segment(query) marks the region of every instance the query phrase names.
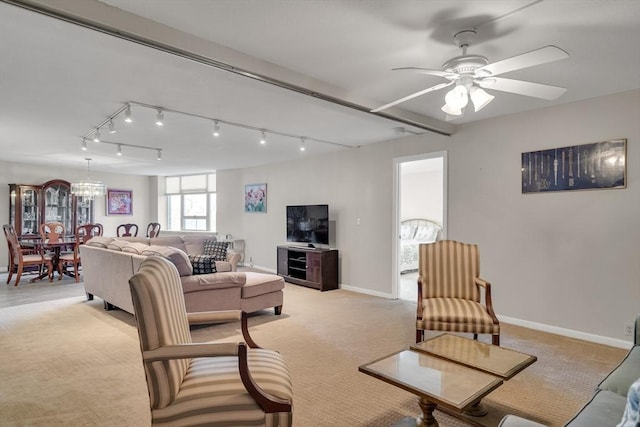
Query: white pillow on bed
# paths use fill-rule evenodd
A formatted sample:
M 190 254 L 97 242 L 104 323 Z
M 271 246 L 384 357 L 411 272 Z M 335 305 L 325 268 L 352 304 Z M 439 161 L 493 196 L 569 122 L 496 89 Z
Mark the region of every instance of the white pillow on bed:
M 418 226 L 415 233 L 414 239 L 418 241 L 425 242 L 432 242 L 436 241 L 439 231 L 437 227 L 433 226 Z
M 416 230 L 414 226 L 405 225 L 401 225 L 400 236 L 401 240 L 409 240 L 413 239 Z

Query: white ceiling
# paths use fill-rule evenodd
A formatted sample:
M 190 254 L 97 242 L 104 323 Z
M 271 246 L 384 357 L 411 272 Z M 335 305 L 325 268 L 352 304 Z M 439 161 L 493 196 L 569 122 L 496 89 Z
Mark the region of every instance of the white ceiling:
M 151 175 L 167 175 L 254 166 L 360 146 L 404 136 L 393 129 L 401 126 L 411 133 L 421 133 L 425 130 L 297 93 L 8 4 L 0 3 L 0 160 L 19 161 L 83 168 L 85 157 L 92 157 L 92 170 Z M 437 1 L 409 0 L 380 1 L 188 0 L 60 0 L 56 2 L 34 1 L 59 5 L 80 16 L 93 6 L 108 22 L 135 23 L 147 36 L 171 27 L 193 45 L 221 53 L 233 65 L 274 78 L 289 79 L 290 83 L 372 108 L 441 82 L 438 77 L 395 71 L 391 68 L 414 66 L 439 69 L 446 60 L 460 54 L 451 37 L 462 29 L 477 27 L 478 39 L 468 52 L 484 55 L 492 62 L 552 44 L 570 53 L 569 59 L 508 73 L 504 77 L 568 87 L 567 93 L 553 102 L 495 91 L 496 99 L 478 114 L 468 110 L 462 119 L 444 123 L 443 91 L 431 93 L 405 103 L 390 113 L 443 127 L 640 88 L 640 0 L 489 1 L 459 0 Z M 156 111 L 132 105 L 134 123 L 125 126 L 120 116 L 115 119 L 117 134 L 101 133 L 106 141 L 163 149 L 163 161 L 156 161 L 155 151 L 124 147 L 124 156 L 116 157 L 114 145 L 89 143 L 89 152 L 80 151 L 81 139 L 127 102 L 133 101 L 308 138 L 306 152 L 298 151 L 299 139 L 269 133 L 267 145 L 258 144 L 258 131 L 222 126 L 222 136 L 211 137 L 212 121 L 166 112 L 163 129 L 152 124 Z

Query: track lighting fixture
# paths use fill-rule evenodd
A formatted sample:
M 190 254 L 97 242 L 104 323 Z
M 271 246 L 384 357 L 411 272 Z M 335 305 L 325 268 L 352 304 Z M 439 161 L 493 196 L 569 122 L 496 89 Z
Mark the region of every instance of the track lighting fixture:
M 131 111 L 130 106 L 131 105 L 127 104 L 124 114 L 125 114 L 125 118 L 124 121 L 128 123 L 132 123 L 133 121 L 131 117 Z
M 124 121 L 128 123 L 132 123 L 131 112 L 131 105 L 156 111 L 156 126 L 163 126 L 164 122 L 164 112 L 166 111 L 172 114 L 178 114 L 204 120 L 208 120 L 209 125 L 213 121 L 213 128 L 212 135 L 216 137 L 220 136 L 220 130 L 221 124 L 252 131 L 260 132 L 260 145 L 267 145 L 267 134 L 272 134 L 294 140 L 300 140 L 299 150 L 303 152 L 306 150 L 306 143 L 307 137 L 302 137 L 297 135 L 264 128 L 260 128 L 246 124 L 228 121 L 158 106 L 146 104 L 135 101 L 129 101 L 123 104 L 113 113 L 100 123 L 91 131 L 84 135 L 82 139 L 81 146 L 82 150 L 87 150 L 87 142 L 93 141 L 116 146 L 116 152 L 117 156 L 123 156 L 122 147 L 128 147 L 145 150 L 156 150 L 156 160 L 162 160 L 162 149 L 154 147 L 145 146 L 113 141 L 102 140 L 100 130 L 108 129 L 109 134 L 116 133 L 115 125 L 115 121 L 120 115 L 124 115 Z M 351 146 L 315 138 L 311 140 L 318 142 L 346 148 L 352 148 Z M 475 91 L 465 93 L 464 96 L 471 97 L 472 101 L 479 96 L 487 95 L 484 91 L 479 92 Z M 461 89 L 467 89 L 466 86 Z
M 164 115 L 162 110 L 161 109 L 157 109 L 156 125 L 161 126 L 163 126 L 164 122 Z

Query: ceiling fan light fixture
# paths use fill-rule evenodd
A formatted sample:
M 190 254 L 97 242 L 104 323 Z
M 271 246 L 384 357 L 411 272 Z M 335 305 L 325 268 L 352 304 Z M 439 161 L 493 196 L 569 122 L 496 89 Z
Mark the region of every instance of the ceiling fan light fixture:
M 469 99 L 467 89 L 464 85 L 457 85 L 456 87 L 447 93 L 445 97 L 445 101 L 447 106 L 454 110 L 460 110 L 465 107 L 468 103 Z
M 490 103 L 495 97 L 489 94 L 480 87 L 472 86 L 470 90 L 470 97 L 472 102 L 474 106 L 475 112 L 479 111 Z
M 448 115 L 453 116 L 458 116 L 462 115 L 462 109 L 458 108 L 451 107 L 449 104 L 445 103 L 445 105 L 440 109 Z

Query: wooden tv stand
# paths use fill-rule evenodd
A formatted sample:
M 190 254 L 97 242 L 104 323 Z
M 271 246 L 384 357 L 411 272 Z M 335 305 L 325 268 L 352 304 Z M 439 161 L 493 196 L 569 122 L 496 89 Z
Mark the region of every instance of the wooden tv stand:
M 277 246 L 277 274 L 281 276 L 288 282 L 321 290 L 322 291 L 338 289 L 338 250 L 332 249 L 309 248 L 292 246 Z

